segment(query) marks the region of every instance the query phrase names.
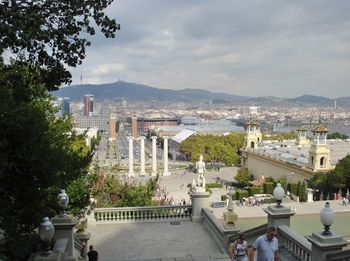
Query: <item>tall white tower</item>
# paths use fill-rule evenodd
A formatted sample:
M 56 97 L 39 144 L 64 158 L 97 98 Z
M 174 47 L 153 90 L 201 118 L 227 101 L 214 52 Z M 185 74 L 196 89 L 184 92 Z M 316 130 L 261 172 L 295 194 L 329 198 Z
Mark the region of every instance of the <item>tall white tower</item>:
M 250 121 L 246 123 L 245 122 L 246 130 L 245 143 L 246 149 L 251 148 L 256 148 L 258 147 L 260 142 L 262 142 L 262 134 L 260 130 L 259 124 L 255 123 L 257 122 Z
M 327 136 L 328 130 L 324 126 L 320 124 L 320 125 L 313 129 L 312 131 L 314 136 L 313 139 L 311 146 L 309 150 L 308 167 L 314 171 L 315 172 L 324 171 L 328 171 L 331 169 L 330 152 L 329 146 L 327 144 Z

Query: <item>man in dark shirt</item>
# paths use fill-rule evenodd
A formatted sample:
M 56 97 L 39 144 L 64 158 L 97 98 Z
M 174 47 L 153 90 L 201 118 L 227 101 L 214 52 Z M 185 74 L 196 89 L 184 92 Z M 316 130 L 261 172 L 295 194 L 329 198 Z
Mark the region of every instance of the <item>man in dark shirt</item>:
M 94 250 L 92 245 L 90 245 L 89 248 L 89 252 L 87 253 L 88 257 L 88 261 L 98 261 L 98 252 Z

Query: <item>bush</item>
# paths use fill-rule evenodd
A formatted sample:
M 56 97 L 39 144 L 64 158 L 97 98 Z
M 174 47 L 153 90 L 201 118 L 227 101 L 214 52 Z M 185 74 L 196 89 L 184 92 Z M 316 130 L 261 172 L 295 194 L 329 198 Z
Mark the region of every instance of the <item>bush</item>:
M 209 183 L 207 184 L 206 185 L 207 190 L 208 189 L 213 188 L 221 188 L 224 186 L 222 184 L 218 183 Z
M 274 198 L 265 198 L 264 201 L 264 203 L 276 203 L 276 199 Z
M 275 187 L 275 183 L 273 182 L 265 182 L 264 187 L 264 193 L 267 194 L 272 194 L 273 196 L 273 191 Z
M 225 201 L 227 199 L 227 195 L 221 195 L 221 201 Z
M 290 193 L 294 195 L 297 195 L 297 183 L 288 183 L 287 188 Z
M 261 194 L 261 187 L 250 187 L 248 188 L 249 196 L 252 196 L 256 194 Z
M 249 197 L 249 194 L 247 190 L 237 190 L 236 193 L 236 199 L 240 199 L 244 197 Z

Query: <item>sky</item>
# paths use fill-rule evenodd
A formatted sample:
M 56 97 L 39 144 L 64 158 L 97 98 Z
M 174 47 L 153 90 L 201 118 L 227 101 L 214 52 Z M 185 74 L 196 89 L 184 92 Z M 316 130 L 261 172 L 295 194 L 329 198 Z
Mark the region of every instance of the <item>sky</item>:
M 223 92 L 237 95 L 258 96 L 296 97 L 306 94 L 322 96 L 333 98 L 350 95 L 350 0 L 307 0 L 239 0 L 115 0 L 106 12 L 111 18 L 115 18 L 121 27 L 115 39 L 105 39 L 100 33 L 91 39 L 92 45 L 87 50 L 87 57 L 81 66 L 71 69 L 74 84 L 80 84 L 80 74 L 85 84 L 111 83 L 119 80 L 148 85 L 153 87 L 169 89 L 197 88 L 215 92 Z

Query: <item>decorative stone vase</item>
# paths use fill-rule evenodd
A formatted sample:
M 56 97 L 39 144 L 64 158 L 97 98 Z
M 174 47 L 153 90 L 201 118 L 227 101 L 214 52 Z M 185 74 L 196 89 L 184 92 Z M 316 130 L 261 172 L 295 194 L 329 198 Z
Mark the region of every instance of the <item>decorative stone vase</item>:
M 53 225 L 47 216 L 42 219 L 42 222 L 39 227 L 38 232 L 40 238 L 43 242 L 44 248 L 43 255 L 49 255 L 52 253 L 51 250 L 51 242 L 54 235 L 55 230 Z
M 335 214 L 333 210 L 330 206 L 330 203 L 328 202 L 325 203 L 325 208 L 322 209 L 320 213 L 320 219 L 323 225 L 325 230 L 324 229 L 323 235 L 331 235 L 330 227 L 334 221 L 335 217 Z
M 61 216 L 66 216 L 66 209 L 68 205 L 69 201 L 69 198 L 65 191 L 66 190 L 61 190 L 57 197 L 57 201 L 58 205 L 60 208 Z

